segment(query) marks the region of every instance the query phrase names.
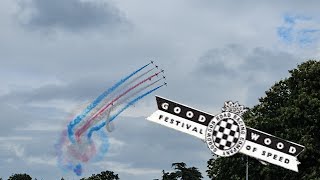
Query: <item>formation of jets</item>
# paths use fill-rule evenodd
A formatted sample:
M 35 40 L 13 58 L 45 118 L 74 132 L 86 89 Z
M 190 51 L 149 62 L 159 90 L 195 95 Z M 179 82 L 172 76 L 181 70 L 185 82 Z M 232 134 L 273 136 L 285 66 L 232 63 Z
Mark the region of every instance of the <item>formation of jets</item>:
M 151 60 L 151 64 L 156 65 L 154 66 L 158 69 L 159 68 L 158 65 L 154 64 L 154 61 Z M 165 79 L 166 81 L 166 76 L 162 75 L 164 76 L 162 76 L 164 80 Z M 163 73 L 164 73 L 164 71 L 162 68 L 160 72 Z M 167 84 L 165 81 L 164 84 L 165 85 L 167 86 Z M 159 73 L 156 73 L 156 75 L 157 77 Z M 150 78 L 150 80 L 151 80 L 151 79 Z
M 157 78 L 160 73 L 164 73 L 164 71 L 162 68 L 161 71 L 155 74 L 157 76 Z M 151 61 L 151 64 L 154 64 L 157 69 L 158 69 L 158 66 L 155 64 L 154 63 L 154 61 Z M 162 75 L 162 78 L 166 80 L 166 76 Z M 165 81 L 163 85 L 167 86 L 167 84 Z M 115 103 L 111 103 L 111 106 L 115 105 L 113 104 Z M 148 79 L 151 80 L 151 78 Z M 135 105 L 134 106 L 135 108 Z

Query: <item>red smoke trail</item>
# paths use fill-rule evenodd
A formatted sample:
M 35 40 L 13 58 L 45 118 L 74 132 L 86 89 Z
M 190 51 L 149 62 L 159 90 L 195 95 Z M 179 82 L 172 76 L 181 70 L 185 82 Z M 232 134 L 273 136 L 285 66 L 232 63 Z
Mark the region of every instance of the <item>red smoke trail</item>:
M 78 142 L 80 141 L 80 136 L 89 128 L 91 124 L 97 116 L 107 109 L 112 104 L 123 96 L 125 95 L 132 90 L 145 82 L 152 79 L 154 77 L 158 75 L 161 71 L 160 71 L 156 73 L 140 82 L 130 88 L 118 96 L 110 102 L 107 105 L 102 108 L 94 115 L 89 119 L 87 123 L 82 126 L 75 134 Z

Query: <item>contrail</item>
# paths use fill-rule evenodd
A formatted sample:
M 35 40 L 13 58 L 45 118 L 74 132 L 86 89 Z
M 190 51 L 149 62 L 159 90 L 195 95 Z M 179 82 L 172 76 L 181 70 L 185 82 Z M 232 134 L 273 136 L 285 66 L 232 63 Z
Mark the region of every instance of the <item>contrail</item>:
M 68 128 L 68 136 L 71 142 L 74 143 L 75 141 L 74 137 L 73 136 L 73 130 L 74 126 L 78 124 L 90 111 L 94 108 L 106 97 L 117 88 L 126 81 L 133 76 L 139 72 L 143 69 L 150 65 L 152 63 L 149 63 L 145 65 L 132 73 L 119 81 L 110 88 L 104 92 L 89 105 L 84 111 L 73 120 L 69 123 Z
M 113 120 L 119 116 L 125 110 L 136 103 L 149 94 L 163 86 L 167 83 L 162 84 L 158 83 L 162 78 L 155 78 L 165 70 L 154 70 L 159 68 L 157 65 L 151 67 L 150 64 L 154 64 L 152 60 L 151 63 L 146 64 L 125 76 L 121 79 L 115 82 L 110 88 L 106 88 L 103 93 L 96 98 L 91 102 L 86 104 L 82 112 L 71 119 L 62 133 L 55 147 L 58 166 L 65 171 L 72 171 L 78 176 L 82 174 L 84 169 L 84 165 L 89 162 L 102 160 L 107 152 L 110 146 L 107 132 L 112 130 L 112 126 Z M 98 131 L 104 126 L 106 126 L 107 131 Z M 99 133 L 94 134 L 95 130 Z
M 111 107 L 101 114 L 101 116 L 100 116 L 93 121 L 102 120 L 99 117 L 103 118 L 108 119 L 108 116 L 109 118 L 111 112 L 119 106 L 125 102 L 129 101 L 127 100 L 133 97 L 144 90 L 150 87 L 151 86 L 152 86 L 163 79 L 164 78 L 159 78 L 159 79 L 149 84 L 145 85 L 145 86 L 140 88 L 132 93 L 127 95 L 128 96 L 124 96 L 114 103 Z
M 94 122 L 91 124 L 93 125 L 100 121 L 100 120 L 105 119 L 106 123 L 106 129 L 108 132 L 112 132 L 114 130 L 114 126 L 113 123 L 110 123 L 109 120 L 110 113 L 119 106 L 125 102 L 129 99 L 133 97 L 144 90 L 155 84 L 164 78 L 161 78 L 153 82 L 152 83 L 140 88 L 131 94 L 128 94 L 125 98 L 121 98 L 120 100 L 115 102 L 107 111 L 103 113 L 97 118 L 95 118 Z
M 112 132 L 114 128 L 114 126 L 112 122 L 110 122 L 109 115 L 110 117 L 110 112 L 117 107 L 128 100 L 129 98 L 133 97 L 144 90 L 150 87 L 151 86 L 152 86 L 161 80 L 163 79 L 161 78 L 157 80 L 150 84 L 146 85 L 146 86 L 141 88 L 132 94 L 130 95 L 126 98 L 122 99 L 123 100 L 119 102 L 111 107 L 109 112 L 105 118 L 106 120 L 105 119 L 106 124 L 106 128 L 108 132 Z
M 93 116 L 89 119 L 87 123 L 79 129 L 76 133 L 77 138 L 79 139 L 79 138 L 84 131 L 89 128 L 89 127 L 94 119 L 101 113 L 116 101 L 123 96 L 140 85 L 151 79 L 159 74 L 161 72 L 158 72 L 149 77 L 143 80 L 130 88 L 124 92 L 114 99 L 109 103 L 101 109 Z
M 133 83 L 139 79 L 147 74 L 155 69 L 155 68 L 156 67 L 152 68 L 140 75 L 134 78 L 130 81 L 124 84 L 121 89 L 118 90 L 120 91 L 129 85 Z
M 89 118 L 98 112 L 99 110 L 100 109 L 117 95 L 115 91 L 110 94 L 109 94 L 108 98 L 106 98 L 102 101 L 93 109 L 90 112 L 86 117 L 90 117 Z M 128 82 L 125 83 L 121 85 L 117 91 L 118 92 L 120 92 L 131 84 L 138 80 L 142 77 L 146 75 L 155 69 L 155 68 L 156 67 L 152 68 L 142 74 L 138 76 L 133 78 L 133 79 Z M 86 125 L 86 119 L 83 119 L 79 124 L 78 122 L 78 127 L 82 127 L 85 123 Z M 107 130 L 110 132 L 113 130 Z M 101 116 L 105 116 L 107 115 L 103 115 Z M 74 129 L 77 128 L 76 126 Z M 79 130 L 74 130 L 77 131 Z M 107 114 L 106 112 L 105 114 Z
M 157 87 L 139 96 L 131 101 L 124 107 L 114 115 L 110 118 L 110 122 L 111 122 L 120 114 L 125 110 L 131 106 L 135 103 L 143 98 L 149 94 L 155 91 L 163 86 L 164 85 L 161 85 Z M 101 123 L 100 125 L 92 127 L 89 131 L 87 135 L 87 136 L 90 140 L 91 137 L 93 132 L 96 131 L 100 130 L 102 127 L 106 125 L 106 122 Z
M 109 139 L 107 135 L 104 131 L 99 131 L 98 135 L 100 136 L 101 144 L 98 151 L 97 152 L 97 153 L 93 159 L 91 160 L 96 161 L 102 160 L 105 156 L 105 154 L 108 152 L 110 144 L 109 143 Z
M 159 79 L 149 84 L 145 85 L 145 86 L 140 88 L 132 93 L 127 95 L 128 96 L 124 96 L 117 101 L 109 108 L 104 112 L 102 113 L 98 116 L 92 121 L 91 125 L 93 125 L 99 122 L 100 120 L 105 119 L 106 123 L 106 127 L 108 132 L 112 132 L 114 127 L 110 127 L 109 125 L 110 125 L 108 121 L 109 121 L 109 117 L 111 112 L 119 106 L 125 102 L 127 102 L 127 100 L 133 97 L 139 93 L 159 82 L 159 81 L 163 79 L 164 78 L 159 78 Z

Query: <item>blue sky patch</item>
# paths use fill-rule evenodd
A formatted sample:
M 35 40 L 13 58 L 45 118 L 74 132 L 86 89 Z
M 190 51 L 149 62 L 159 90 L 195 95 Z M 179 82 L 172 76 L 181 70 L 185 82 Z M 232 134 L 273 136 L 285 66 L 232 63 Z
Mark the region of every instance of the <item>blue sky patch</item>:
M 309 46 L 315 43 L 319 40 L 320 34 L 320 26 L 319 22 L 312 17 L 296 15 L 289 15 L 287 14 L 283 16 L 283 24 L 277 28 L 277 34 L 280 39 L 284 42 L 288 44 L 296 44 L 302 47 Z

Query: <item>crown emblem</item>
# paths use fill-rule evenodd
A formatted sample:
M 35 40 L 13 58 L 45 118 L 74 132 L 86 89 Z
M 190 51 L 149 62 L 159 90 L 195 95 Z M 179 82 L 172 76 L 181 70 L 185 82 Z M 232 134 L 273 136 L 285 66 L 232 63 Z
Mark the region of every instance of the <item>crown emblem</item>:
M 234 113 L 240 116 L 242 116 L 247 110 L 244 106 L 239 104 L 238 102 L 227 101 L 224 103 L 224 107 L 222 108 L 222 112 L 229 112 Z

